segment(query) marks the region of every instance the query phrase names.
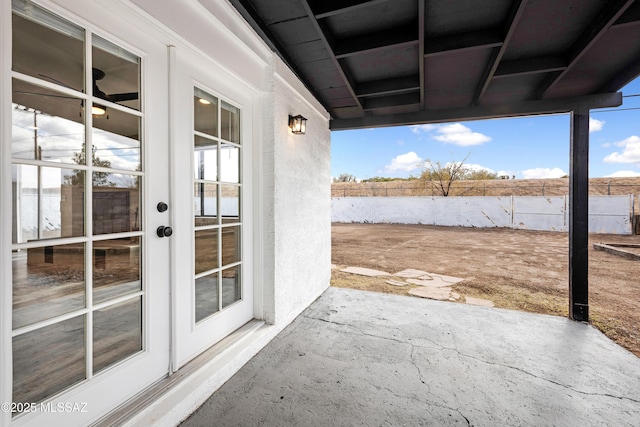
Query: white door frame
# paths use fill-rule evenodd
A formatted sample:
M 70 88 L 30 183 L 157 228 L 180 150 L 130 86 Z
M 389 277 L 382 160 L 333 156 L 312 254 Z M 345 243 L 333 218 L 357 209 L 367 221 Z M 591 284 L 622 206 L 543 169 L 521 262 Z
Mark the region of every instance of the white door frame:
M 172 211 L 172 219 L 177 232 L 172 239 L 172 371 L 177 369 L 248 321 L 262 314 L 256 315 L 254 307 L 254 254 L 255 250 L 254 231 L 254 179 L 252 170 L 254 150 L 253 146 L 255 111 L 257 101 L 256 91 L 232 75 L 213 61 L 186 47 L 169 47 L 170 72 L 171 158 L 172 192 L 176 206 Z M 243 288 L 243 300 L 203 321 L 196 325 L 193 320 L 193 291 L 194 271 L 193 264 L 195 257 L 193 234 L 193 95 L 194 87 L 199 87 L 241 109 L 241 140 L 242 150 L 241 169 L 242 195 L 240 207 L 242 227 L 241 236 L 242 264 L 241 281 Z
M 142 192 L 144 234 L 142 240 L 143 250 L 142 267 L 143 289 L 143 351 L 136 354 L 95 375 L 89 380 L 74 386 L 44 401 L 51 404 L 50 408 L 66 403 L 79 403 L 79 411 L 38 412 L 21 415 L 12 420 L 11 413 L 0 411 L 0 426 L 18 425 L 51 426 L 83 425 L 94 421 L 169 373 L 170 353 L 170 313 L 169 258 L 170 240 L 156 237 L 155 230 L 158 225 L 168 225 L 167 215 L 156 211 L 156 204 L 161 201 L 169 203 L 169 178 L 165 175 L 169 164 L 168 137 L 168 65 L 166 48 L 154 32 L 155 28 L 138 18 L 137 25 L 123 22 L 123 17 L 135 19 L 133 10 L 117 2 L 106 4 L 76 0 L 61 1 L 65 6 L 49 0 L 39 0 L 39 5 L 131 51 L 142 58 L 142 91 L 144 95 L 143 146 L 143 169 L 145 173 Z M 11 2 L 7 1 L 1 4 L 2 49 L 0 53 L 1 77 L 0 97 L 1 101 L 0 118 L 2 125 L 2 137 L 0 166 L 1 190 L 0 210 L 1 216 L 0 264 L 2 272 L 0 278 L 1 315 L 0 320 L 0 375 L 2 379 L 0 402 L 11 402 L 12 384 L 12 342 L 11 211 L 11 77 Z M 153 146 L 161 148 L 153 151 Z

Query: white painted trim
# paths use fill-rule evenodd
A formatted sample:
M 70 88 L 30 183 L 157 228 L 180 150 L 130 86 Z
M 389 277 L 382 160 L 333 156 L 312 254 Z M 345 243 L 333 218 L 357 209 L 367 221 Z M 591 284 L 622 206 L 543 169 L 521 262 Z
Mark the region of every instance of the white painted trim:
M 173 202 L 179 190 L 177 187 L 173 172 L 177 166 L 175 164 L 175 159 L 172 155 L 178 142 L 180 139 L 174 122 L 172 118 L 178 114 L 176 102 L 173 102 L 177 99 L 176 78 L 176 47 L 172 45 L 167 47 L 168 73 L 168 110 L 169 124 L 168 140 L 169 159 L 168 172 L 170 177 L 169 184 L 169 190 L 168 201 Z M 172 375 L 178 368 L 178 364 L 176 348 L 177 344 L 176 304 L 177 286 L 178 281 L 177 270 L 174 265 L 174 259 L 176 252 L 173 242 L 170 246 L 169 260 L 170 276 L 170 305 L 169 309 L 170 323 L 169 375 Z M 169 223 L 175 227 L 175 220 L 174 209 L 169 208 Z
M 0 5 L 0 61 L 0 379 L 0 402 L 11 402 L 12 384 L 12 280 L 11 247 L 12 235 L 12 188 L 11 143 L 10 145 L 12 124 L 11 95 L 12 29 L 11 22 L 12 18 L 10 1 L 2 1 Z M 7 426 L 11 421 L 11 414 L 0 411 L 0 426 Z
M 187 50 L 192 54 L 215 63 L 228 77 L 232 77 L 237 84 L 245 87 L 255 92 L 263 90 L 258 86 L 253 84 L 238 76 L 238 74 L 221 63 L 204 50 L 173 29 L 166 23 L 150 14 L 144 7 L 145 1 L 149 3 L 147 7 L 155 9 L 164 5 L 154 0 L 110 0 L 122 4 L 130 9 L 136 18 L 140 19 L 153 26 L 162 34 L 161 40 L 165 45 Z M 209 11 L 202 5 L 193 1 L 176 0 L 168 3 L 173 8 L 180 11 L 183 16 L 188 10 L 197 8 L 195 16 L 200 17 L 204 16 L 212 25 L 213 30 L 222 27 L 227 28 L 226 33 L 233 43 L 252 57 L 260 67 L 268 66 L 268 60 L 249 48 L 243 42 L 234 32 L 221 22 L 213 17 Z M 265 46 L 262 46 L 270 56 L 276 55 Z M 227 1 L 221 2 L 216 3 L 224 3 L 226 7 L 235 10 Z M 243 19 L 239 15 L 233 19 Z M 244 27 L 249 25 L 242 20 Z M 258 35 L 253 35 L 262 42 Z M 138 22 L 131 25 L 139 25 Z

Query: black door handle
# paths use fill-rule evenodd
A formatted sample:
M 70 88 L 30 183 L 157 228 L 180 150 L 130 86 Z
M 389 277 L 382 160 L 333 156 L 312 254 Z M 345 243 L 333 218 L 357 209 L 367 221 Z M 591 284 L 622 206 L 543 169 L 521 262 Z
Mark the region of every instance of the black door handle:
M 173 231 L 171 227 L 167 226 L 159 226 L 156 231 L 157 232 L 157 236 L 161 238 L 164 237 L 170 237 L 173 233 Z

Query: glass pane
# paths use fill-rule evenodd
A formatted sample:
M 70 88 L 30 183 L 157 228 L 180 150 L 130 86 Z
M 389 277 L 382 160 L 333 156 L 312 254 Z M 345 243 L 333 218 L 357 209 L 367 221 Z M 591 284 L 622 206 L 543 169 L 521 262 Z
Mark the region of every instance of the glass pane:
M 221 102 L 221 137 L 229 142 L 240 143 L 240 110 L 237 108 L 223 101 Z
M 240 187 L 233 185 L 221 185 L 221 212 L 223 223 L 231 223 L 240 221 Z
M 197 136 L 195 136 L 194 169 L 194 178 L 212 181 L 217 181 L 217 142 Z
M 84 152 L 85 130 L 83 116 L 83 103 L 80 99 L 67 96 L 57 92 L 13 79 L 12 140 L 12 154 L 14 158 L 60 162 L 70 164 L 84 164 Z
M 135 353 L 142 350 L 142 297 L 117 304 L 95 311 L 93 316 L 93 367 L 94 373 Z
M 117 46 L 106 40 L 94 35 L 92 51 L 93 67 L 92 73 L 93 79 L 93 96 L 138 110 L 140 110 L 140 59 L 133 54 Z
M 117 174 L 102 172 L 93 172 L 93 235 L 127 232 L 140 230 L 140 176 Z
M 226 227 L 222 228 L 222 265 L 225 266 L 240 261 L 240 226 L 235 226 L 233 227 Z
M 239 183 L 240 181 L 240 173 L 239 175 L 240 163 L 239 158 L 240 150 L 238 147 L 227 144 L 222 144 L 220 154 L 221 172 L 221 176 L 220 180 L 224 182 Z
M 41 8 L 29 1 L 13 1 L 13 59 L 12 70 L 80 91 L 84 90 L 84 30 L 52 13 Z
M 223 310 L 227 306 L 241 299 L 242 297 L 241 293 L 240 270 L 240 266 L 236 266 L 222 271 L 222 306 Z
M 13 281 L 13 329 L 22 327 L 85 307 L 85 276 L 84 271 L 85 247 L 83 243 L 42 247 L 19 250 L 12 253 Z
M 65 169 L 50 167 L 42 167 L 27 165 L 14 165 L 12 174 L 13 222 L 13 243 L 22 243 L 34 240 L 65 237 L 75 237 L 84 235 L 84 171 L 72 169 Z
M 194 126 L 195 130 L 216 137 L 218 136 L 218 100 L 213 96 L 195 87 L 194 92 Z
M 38 402 L 86 378 L 85 357 L 85 316 L 78 316 L 13 338 L 13 402 Z
M 218 282 L 218 273 L 214 273 L 197 279 L 195 281 L 195 321 L 198 322 L 219 311 Z
M 93 126 L 93 149 L 92 160 L 94 166 L 139 171 L 141 167 L 140 118 L 114 109 L 106 110 L 105 115 L 94 115 Z
M 218 223 L 217 214 L 217 198 L 216 194 L 217 190 L 217 184 L 201 183 L 194 183 L 194 204 L 195 226 L 215 225 Z
M 141 290 L 141 260 L 140 237 L 127 238 L 97 241 L 93 243 L 93 303 L 99 303 L 117 297 Z
M 218 267 L 218 229 L 212 229 L 208 230 L 195 231 L 195 275 Z

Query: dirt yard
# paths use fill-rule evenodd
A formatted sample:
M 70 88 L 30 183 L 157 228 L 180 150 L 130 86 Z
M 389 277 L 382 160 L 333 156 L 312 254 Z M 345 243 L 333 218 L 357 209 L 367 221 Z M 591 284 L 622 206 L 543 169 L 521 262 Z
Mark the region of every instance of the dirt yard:
M 496 307 L 562 316 L 568 316 L 568 233 L 498 229 L 479 229 L 390 224 L 332 224 L 332 261 L 338 267 L 332 271 L 332 286 L 408 295 L 408 291 L 413 285 L 399 287 L 386 284 L 387 278 L 361 276 L 340 272 L 339 268 L 350 266 L 365 267 L 394 273 L 410 268 L 466 279 L 452 288 L 462 296 L 461 303 L 466 296 L 490 299 Z M 590 316 L 592 324 L 618 343 L 640 357 L 640 262 L 593 249 L 593 243 L 640 243 L 640 236 L 592 234 L 589 239 Z

